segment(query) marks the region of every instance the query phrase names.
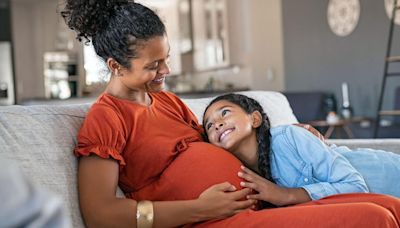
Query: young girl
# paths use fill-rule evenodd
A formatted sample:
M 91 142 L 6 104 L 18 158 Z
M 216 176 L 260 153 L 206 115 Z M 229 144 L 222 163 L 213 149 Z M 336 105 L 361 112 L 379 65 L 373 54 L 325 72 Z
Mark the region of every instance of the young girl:
M 310 201 L 338 193 L 363 192 L 369 192 L 387 194 L 400 197 L 400 155 L 389 152 L 366 149 L 351 150 L 346 147 L 327 146 L 324 142 L 303 128 L 290 125 L 270 128 L 269 120 L 259 103 L 253 99 L 240 94 L 228 94 L 215 98 L 205 110 L 203 126 L 207 137 L 210 142 L 229 151 L 241 160 L 248 168 L 243 167 L 239 175 L 247 181 L 241 182 L 242 186 L 251 188 L 258 192 L 257 194 L 249 195 L 248 198 L 266 201 L 279 206 Z

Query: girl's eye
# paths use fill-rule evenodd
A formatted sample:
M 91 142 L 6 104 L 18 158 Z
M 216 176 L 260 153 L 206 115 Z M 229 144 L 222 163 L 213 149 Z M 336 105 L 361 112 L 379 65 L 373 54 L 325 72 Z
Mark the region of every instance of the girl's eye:
M 231 111 L 228 111 L 230 110 L 225 109 L 222 111 L 222 116 L 224 116 Z
M 208 123 L 206 127 L 207 131 L 208 130 L 212 127 L 212 123 Z

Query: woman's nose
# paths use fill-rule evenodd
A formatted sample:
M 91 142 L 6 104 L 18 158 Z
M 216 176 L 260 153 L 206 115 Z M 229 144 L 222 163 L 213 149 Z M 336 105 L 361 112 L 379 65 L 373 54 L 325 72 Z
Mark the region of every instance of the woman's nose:
M 168 62 L 164 61 L 164 62 L 158 72 L 160 74 L 166 75 L 170 74 L 170 72 L 171 70 L 169 65 Z

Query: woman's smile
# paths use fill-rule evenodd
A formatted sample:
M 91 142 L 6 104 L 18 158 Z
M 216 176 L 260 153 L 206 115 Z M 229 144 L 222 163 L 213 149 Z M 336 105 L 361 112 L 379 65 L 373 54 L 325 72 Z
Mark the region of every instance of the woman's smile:
M 160 84 L 164 83 L 165 79 L 165 76 L 161 76 L 161 77 L 156 78 L 152 80 L 153 83 Z

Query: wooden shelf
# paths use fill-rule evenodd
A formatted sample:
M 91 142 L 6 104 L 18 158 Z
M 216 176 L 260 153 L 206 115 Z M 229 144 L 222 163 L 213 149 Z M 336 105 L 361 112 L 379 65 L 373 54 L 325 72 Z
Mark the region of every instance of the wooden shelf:
M 386 58 L 386 61 L 391 62 L 400 62 L 400 56 L 390 56 Z
M 384 111 L 380 111 L 379 114 L 380 115 L 393 116 L 400 115 L 400 110 L 382 110 Z

